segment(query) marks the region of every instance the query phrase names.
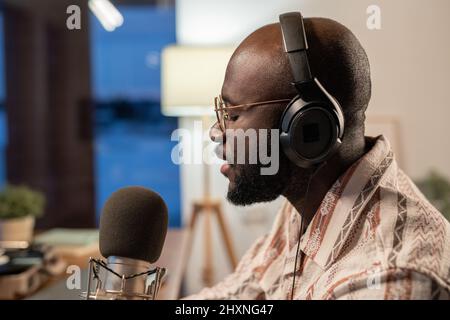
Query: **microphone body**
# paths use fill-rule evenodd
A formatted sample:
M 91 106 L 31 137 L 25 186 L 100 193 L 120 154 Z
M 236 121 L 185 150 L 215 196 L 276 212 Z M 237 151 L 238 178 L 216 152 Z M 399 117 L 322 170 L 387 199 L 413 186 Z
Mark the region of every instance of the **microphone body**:
M 140 274 L 146 271 L 150 270 L 150 263 L 133 259 L 112 256 L 107 258 L 107 267 L 112 270 L 121 275 L 127 275 Z M 146 277 L 135 277 L 127 280 L 124 290 L 129 295 L 146 293 Z M 104 289 L 110 291 L 120 291 L 122 287 L 122 279 L 103 268 L 104 284 Z
M 145 261 L 121 257 L 111 256 L 107 259 L 106 263 L 100 260 L 91 259 L 89 264 L 90 270 L 88 277 L 87 292 L 83 297 L 87 299 L 102 300 L 155 300 L 161 286 L 161 282 L 166 270 L 163 268 L 158 268 L 151 269 L 151 264 Z M 91 292 L 91 284 L 93 278 L 96 281 L 95 290 Z
M 87 291 L 81 295 L 86 299 L 107 300 L 152 300 L 156 298 L 166 271 L 164 268 L 152 267 L 152 263 L 157 261 L 161 253 L 167 230 L 167 206 L 158 194 L 150 190 L 140 187 L 127 187 L 114 192 L 103 207 L 100 223 L 100 251 L 107 261 L 91 258 L 89 262 L 89 270 L 87 286 Z M 93 282 L 95 286 L 91 289 Z

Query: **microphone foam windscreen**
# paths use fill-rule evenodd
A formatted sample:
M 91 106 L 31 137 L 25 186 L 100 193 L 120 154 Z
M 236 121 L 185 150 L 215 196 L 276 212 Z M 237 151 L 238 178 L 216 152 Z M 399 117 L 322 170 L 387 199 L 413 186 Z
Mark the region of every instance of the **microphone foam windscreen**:
M 103 207 L 100 222 L 100 237 L 99 242 L 101 254 L 105 257 L 114 256 L 143 260 L 152 263 L 156 261 L 160 256 L 167 232 L 168 217 L 166 204 L 158 194 L 152 191 L 142 187 L 133 186 L 120 189 L 112 194 Z

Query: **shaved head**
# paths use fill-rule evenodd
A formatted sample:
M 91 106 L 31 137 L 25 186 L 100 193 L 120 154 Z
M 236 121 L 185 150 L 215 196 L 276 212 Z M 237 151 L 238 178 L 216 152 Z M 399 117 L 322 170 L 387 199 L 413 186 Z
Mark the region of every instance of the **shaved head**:
M 334 20 L 322 18 L 305 18 L 304 23 L 309 46 L 308 57 L 312 73 L 339 102 L 343 110 L 346 123 L 346 128 L 350 133 L 354 129 L 364 129 L 364 113 L 370 100 L 371 92 L 370 68 L 367 56 L 358 40 L 349 29 Z M 297 94 L 295 89 L 291 84 L 294 80 L 287 55 L 284 51 L 281 29 L 279 23 L 263 26 L 251 34 L 239 45 L 229 62 L 222 92 L 224 96 L 236 99 L 239 97 L 240 101 L 229 101 L 233 104 L 284 98 L 292 98 Z M 239 86 L 235 86 L 235 82 L 239 82 Z
M 320 183 L 324 188 L 335 180 L 337 175 L 361 156 L 365 149 L 364 130 L 365 111 L 371 97 L 371 84 L 369 63 L 365 52 L 358 40 L 349 29 L 333 20 L 321 18 L 306 18 L 304 22 L 309 48 L 307 52 L 312 75 L 317 78 L 330 94 L 338 100 L 344 113 L 345 128 L 341 146 L 334 156 L 327 161 L 327 167 Z M 298 93 L 292 84 L 294 80 L 288 57 L 284 50 L 281 28 L 278 23 L 264 26 L 246 37 L 235 51 L 228 64 L 222 89 L 223 100 L 228 105 L 239 105 L 264 101 L 294 98 Z M 244 205 L 273 200 L 280 195 L 285 195 L 293 203 L 298 203 L 305 194 L 314 170 L 301 168 L 291 162 L 284 153 L 279 152 L 279 170 L 275 175 L 265 176 L 260 174 L 261 164 L 230 164 L 225 171 L 230 183 L 228 190 L 228 198 L 233 204 Z M 229 110 L 229 128 L 246 130 L 251 129 L 278 129 L 282 114 L 288 102 L 270 105 L 264 105 L 248 108 Z M 212 136 L 212 140 L 222 140 L 222 150 L 229 145 L 224 137 L 219 138 Z

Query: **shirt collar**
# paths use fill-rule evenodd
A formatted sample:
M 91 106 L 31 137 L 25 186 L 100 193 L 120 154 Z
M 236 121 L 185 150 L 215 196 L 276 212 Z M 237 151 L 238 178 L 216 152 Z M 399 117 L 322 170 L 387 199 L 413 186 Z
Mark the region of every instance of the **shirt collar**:
M 312 260 L 325 270 L 328 267 L 335 261 L 343 247 L 354 224 L 372 196 L 378 188 L 382 179 L 387 173 L 389 168 L 394 164 L 393 155 L 388 140 L 383 136 L 375 137 L 375 143 L 370 151 L 348 169 L 333 185 L 327 193 L 302 238 L 300 245 L 301 250 Z M 298 214 L 293 206 L 291 210 Z

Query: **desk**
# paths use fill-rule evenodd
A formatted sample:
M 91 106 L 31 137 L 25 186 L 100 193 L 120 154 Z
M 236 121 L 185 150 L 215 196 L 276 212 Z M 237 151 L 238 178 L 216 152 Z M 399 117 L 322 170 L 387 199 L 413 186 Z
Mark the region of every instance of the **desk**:
M 167 278 L 162 286 L 158 296 L 158 300 L 171 300 L 179 298 L 180 290 L 186 263 L 187 263 L 186 251 L 187 239 L 187 231 L 180 229 L 169 229 L 166 238 L 162 253 L 160 258 L 154 265 L 167 268 Z M 83 269 L 81 273 L 81 290 L 76 289 L 72 290 L 67 289 L 66 282 L 68 275 L 39 291 L 26 299 L 33 300 L 80 300 L 79 296 L 82 291 L 86 291 L 87 269 Z

